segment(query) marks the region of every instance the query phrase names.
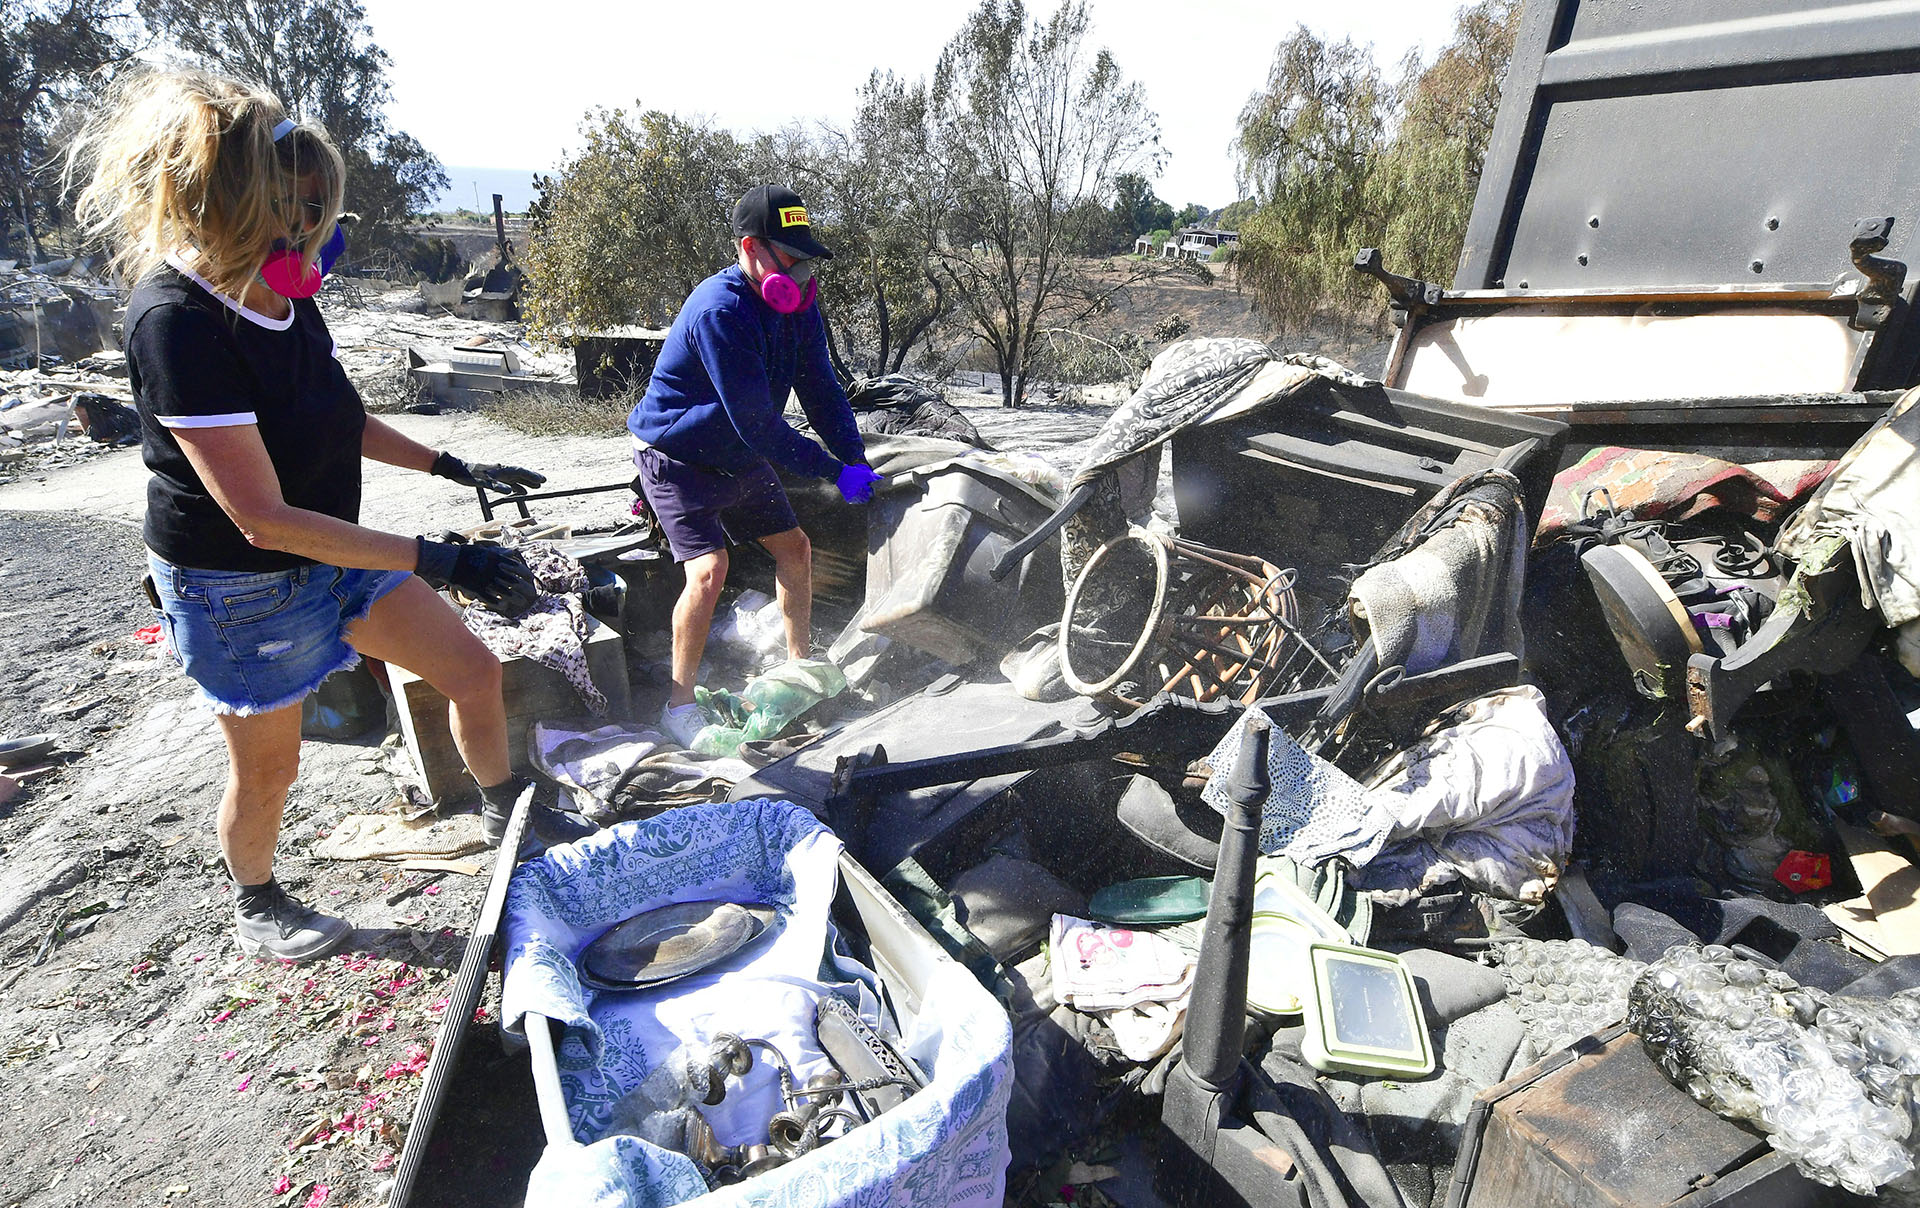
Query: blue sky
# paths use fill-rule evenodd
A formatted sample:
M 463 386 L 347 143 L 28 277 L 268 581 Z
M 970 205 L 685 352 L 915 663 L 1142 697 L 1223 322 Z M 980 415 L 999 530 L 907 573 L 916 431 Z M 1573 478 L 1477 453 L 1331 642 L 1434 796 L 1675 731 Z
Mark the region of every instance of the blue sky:
M 392 56 L 393 124 L 421 139 L 445 164 L 529 171 L 550 169 L 573 141 L 582 118 L 593 106 L 639 106 L 705 117 L 734 130 L 771 129 L 791 120 L 845 121 L 851 115 L 855 90 L 876 66 L 909 77 L 925 76 L 975 3 L 958 0 L 830 0 L 805 7 L 754 0 L 692 4 L 469 0 L 453 9 L 412 0 L 363 0 L 376 40 Z M 1136 0 L 1089 0 L 1094 40 L 1110 49 L 1126 75 L 1143 82 L 1170 157 L 1156 189 L 1171 204 L 1225 205 L 1236 193 L 1230 146 L 1239 109 L 1264 80 L 1276 46 L 1297 25 L 1373 46 L 1376 59 L 1390 71 L 1410 48 L 1430 59 L 1450 34 L 1458 5 L 1450 0 L 1193 0 L 1185 4 Z M 471 205 L 477 174 L 469 170 L 453 183 L 449 203 Z M 1044 0 L 1031 11 L 1051 12 Z

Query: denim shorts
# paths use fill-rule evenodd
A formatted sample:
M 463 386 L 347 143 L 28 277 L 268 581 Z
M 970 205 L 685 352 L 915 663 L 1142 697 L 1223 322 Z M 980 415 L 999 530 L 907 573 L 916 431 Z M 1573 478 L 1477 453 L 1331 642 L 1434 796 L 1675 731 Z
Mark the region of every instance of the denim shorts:
M 245 716 L 269 712 L 299 703 L 333 673 L 356 666 L 360 656 L 343 640 L 347 626 L 367 615 L 375 602 L 405 581 L 412 572 L 354 569 L 318 564 L 282 571 L 253 573 L 195 569 L 172 565 L 149 552 L 149 567 L 161 605 L 161 625 L 171 648 L 213 712 Z

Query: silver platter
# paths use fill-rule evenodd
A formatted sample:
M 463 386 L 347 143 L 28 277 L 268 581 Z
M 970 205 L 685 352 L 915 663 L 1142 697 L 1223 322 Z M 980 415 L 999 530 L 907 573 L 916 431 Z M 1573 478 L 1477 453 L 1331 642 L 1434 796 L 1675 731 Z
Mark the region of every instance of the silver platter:
M 615 925 L 584 948 L 576 962 L 583 982 L 599 989 L 628 990 L 658 985 L 695 973 L 731 956 L 770 928 L 777 915 L 774 908 L 763 904 L 716 901 L 698 901 L 670 905 L 645 912 Z

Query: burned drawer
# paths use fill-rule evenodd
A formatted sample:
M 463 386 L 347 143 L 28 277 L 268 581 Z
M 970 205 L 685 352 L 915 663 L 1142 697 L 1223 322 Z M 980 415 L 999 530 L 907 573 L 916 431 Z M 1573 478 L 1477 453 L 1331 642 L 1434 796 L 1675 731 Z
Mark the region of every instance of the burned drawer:
M 1647 1055 L 1638 1036 L 1616 1025 L 1553 1055 L 1479 1097 L 1465 1125 L 1447 1208 L 1797 1208 L 1858 1202 L 1851 1197 L 1805 1178 L 1759 1134 L 1704 1108 L 1671 1083 Z

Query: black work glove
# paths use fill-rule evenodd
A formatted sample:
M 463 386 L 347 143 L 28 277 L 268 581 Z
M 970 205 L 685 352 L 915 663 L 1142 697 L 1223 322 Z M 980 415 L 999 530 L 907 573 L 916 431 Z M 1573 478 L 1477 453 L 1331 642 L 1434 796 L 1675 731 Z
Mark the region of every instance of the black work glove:
M 533 574 L 519 553 L 499 546 L 475 544 L 459 545 L 431 541 L 417 536 L 418 559 L 415 573 L 435 588 L 456 588 L 476 598 L 503 615 L 516 616 L 523 613 L 535 603 L 538 593 Z
M 449 452 L 441 451 L 430 469 L 431 474 L 448 479 L 462 486 L 488 489 L 501 493 L 520 494 L 546 483 L 546 476 L 532 470 L 514 466 L 485 463 L 469 465 Z

